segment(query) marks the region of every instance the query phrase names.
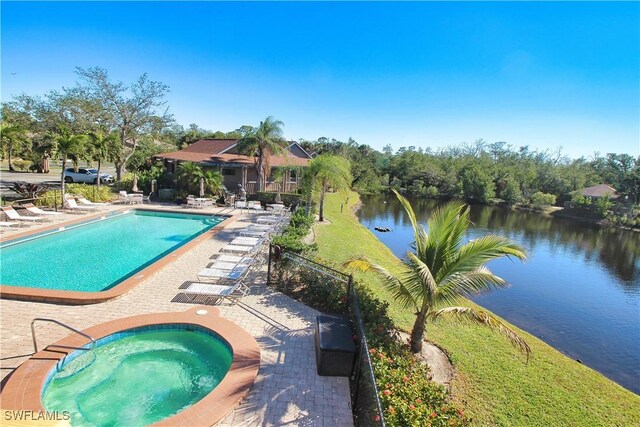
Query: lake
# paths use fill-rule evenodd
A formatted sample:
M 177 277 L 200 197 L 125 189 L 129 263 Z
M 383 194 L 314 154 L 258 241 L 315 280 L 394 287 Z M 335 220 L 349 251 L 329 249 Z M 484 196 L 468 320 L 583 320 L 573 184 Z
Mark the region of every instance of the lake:
M 628 389 L 640 395 L 640 233 L 547 216 L 538 213 L 513 211 L 505 208 L 473 205 L 470 216 L 472 223 L 467 236 L 469 240 L 491 233 L 508 237 L 524 247 L 528 253 L 527 262 L 503 259 L 493 261 L 488 265 L 492 271 L 510 283 L 511 287 L 469 297 L 475 302 L 541 339 L 573 359 L 577 359 Z M 400 258 L 404 256 L 413 240 L 412 228 L 395 196 L 362 196 L 363 205 L 358 212 L 360 222 L 369 229 Z M 410 199 L 419 221 L 424 224 L 438 203 L 432 200 Z M 377 232 L 373 227 L 388 227 L 392 232 Z

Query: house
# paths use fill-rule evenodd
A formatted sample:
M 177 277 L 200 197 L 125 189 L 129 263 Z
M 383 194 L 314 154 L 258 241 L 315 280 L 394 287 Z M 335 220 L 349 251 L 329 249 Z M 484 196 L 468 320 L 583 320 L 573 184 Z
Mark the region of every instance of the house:
M 240 184 L 248 194 L 255 194 L 258 188 L 257 183 L 258 176 L 254 157 L 241 154 L 237 151 L 238 139 L 200 139 L 182 150 L 154 155 L 155 159 L 162 160 L 169 173 L 176 173 L 178 163 L 190 161 L 196 163 L 205 168 L 213 168 L 221 171 L 223 178 L 223 184 L 231 191 L 236 192 Z M 287 142 L 281 153 L 270 157 L 270 164 L 272 169 L 271 176 L 266 178 L 265 191 L 278 192 L 295 192 L 300 186 L 300 168 L 307 166 L 312 157 L 295 141 Z M 282 178 L 275 180 L 276 174 Z M 276 170 L 283 173 L 277 174 Z
M 608 185 L 604 184 L 593 186 L 582 189 L 579 193 L 588 198 L 595 199 L 601 198 L 607 196 L 612 200 L 614 200 L 620 197 L 616 189 Z

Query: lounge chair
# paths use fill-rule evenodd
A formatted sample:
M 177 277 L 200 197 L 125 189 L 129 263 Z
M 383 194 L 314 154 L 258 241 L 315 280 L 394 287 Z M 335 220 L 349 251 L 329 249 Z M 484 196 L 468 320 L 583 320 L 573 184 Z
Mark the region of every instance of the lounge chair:
M 37 215 L 43 216 L 44 217 L 48 216 L 53 217 L 63 215 L 62 213 L 58 212 L 50 211 L 46 211 L 39 208 L 32 204 L 25 204 L 21 206 L 26 209 L 28 211 Z
M 235 303 L 241 298 L 247 294 L 249 290 L 243 282 L 239 281 L 232 285 L 221 285 L 206 283 L 191 283 L 186 289 L 182 290 L 184 294 L 194 297 L 201 296 L 207 297 L 206 302 L 213 298 L 217 301 L 220 299 L 227 299 Z
M 0 227 L 2 227 L 2 229 L 7 228 L 15 227 L 19 227 L 23 224 L 22 223 L 15 221 L 0 221 Z
M 200 271 L 196 275 L 199 281 L 216 280 L 239 280 L 245 276 L 249 269 L 249 265 L 242 266 L 237 266 L 230 270 L 226 269 L 214 268 L 205 268 Z
M 68 197 L 70 198 L 65 198 L 64 208 L 73 211 L 96 211 L 98 208 L 94 206 L 79 206 L 74 198 Z
M 243 261 L 246 261 L 253 260 L 253 257 L 250 256 L 232 255 L 222 253 L 216 254 L 215 253 L 215 258 L 211 257 L 217 261 L 228 262 L 239 263 Z
M 258 248 L 255 246 L 248 246 L 236 245 L 228 244 L 219 250 L 222 252 L 241 253 L 248 254 L 253 252 Z
M 48 220 L 44 217 L 38 216 L 23 216 L 18 213 L 14 208 L 9 206 L 6 206 L 1 208 L 5 213 L 8 218 L 12 220 L 16 220 L 21 221 L 32 223 L 39 222 Z
M 110 206 L 111 204 L 112 203 L 93 202 L 81 196 L 77 196 L 76 199 L 81 205 L 91 206 L 102 207 Z
M 214 260 L 207 268 L 213 269 L 228 270 L 232 270 L 236 268 L 242 268 L 250 266 L 254 261 L 253 257 L 235 257 L 241 259 L 238 261 L 226 261 L 219 259 Z
M 237 237 L 230 242 L 231 245 L 252 246 L 256 246 L 262 243 L 263 239 L 262 239 L 255 237 Z
M 270 232 L 266 231 L 259 230 L 245 229 L 241 229 L 239 233 L 240 237 L 249 237 L 266 238 Z

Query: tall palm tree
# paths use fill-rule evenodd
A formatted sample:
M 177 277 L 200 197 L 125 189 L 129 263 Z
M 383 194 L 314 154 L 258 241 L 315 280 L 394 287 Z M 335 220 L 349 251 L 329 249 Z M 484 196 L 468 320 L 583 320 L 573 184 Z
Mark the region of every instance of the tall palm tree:
M 258 178 L 258 191 L 263 191 L 266 179 L 270 172 L 270 156 L 282 152 L 283 132 L 282 127 L 285 126 L 283 122 L 274 118 L 270 115 L 256 128 L 239 140 L 237 148 L 239 153 L 245 154 L 254 157 Z
M 91 142 L 90 149 L 92 159 L 97 161 L 97 178 L 96 185 L 99 187 L 101 183 L 100 177 L 101 171 L 101 165 L 103 160 L 111 160 L 115 155 L 117 139 L 116 135 L 112 133 L 108 133 L 101 127 L 96 130 L 89 133 L 89 138 Z
M 192 191 L 197 192 L 202 178 L 206 189 L 207 187 L 213 194 L 217 194 L 222 188 L 223 177 L 221 171 L 209 170 L 203 170 L 201 166 L 193 162 L 184 162 L 179 164 L 177 174 L 178 180 L 186 187 L 188 191 Z
M 527 343 L 510 328 L 485 311 L 463 306 L 442 307 L 442 305 L 459 303 L 466 295 L 508 286 L 503 279 L 493 274 L 485 265 L 488 261 L 506 256 L 512 256 L 524 261 L 526 257 L 525 250 L 515 243 L 504 237 L 495 235 L 486 235 L 462 245 L 462 241 L 470 224 L 469 215 L 469 207 L 459 202 L 452 202 L 436 210 L 428 221 L 428 231 L 418 223 L 414 212 L 409 202 L 395 190 L 394 192 L 405 209 L 413 227 L 415 241 L 403 260 L 404 268 L 400 275 L 395 276 L 382 267 L 364 258 L 355 259 L 345 262 L 346 266 L 376 273 L 393 289 L 395 298 L 407 307 L 416 308 L 416 318 L 411 334 L 410 346 L 413 352 L 421 352 L 427 320 L 449 315 L 467 319 L 490 327 L 504 334 L 529 357 L 531 350 Z
M 319 194 L 319 221 L 324 221 L 324 203 L 326 191 L 330 188 L 338 191 L 347 190 L 350 186 L 352 182 L 352 176 L 350 170 L 350 162 L 343 157 L 329 154 L 323 154 L 313 159 L 304 171 L 302 188 L 307 194 L 308 199 L 314 193 Z
M 86 141 L 88 139 L 86 135 L 82 134 L 75 134 L 68 129 L 67 127 L 60 125 L 57 130 L 53 135 L 53 139 L 55 143 L 55 153 L 62 160 L 61 183 L 61 192 L 62 202 L 64 205 L 65 186 L 64 175 L 66 166 L 66 162 L 70 157 L 75 158 L 81 155 Z

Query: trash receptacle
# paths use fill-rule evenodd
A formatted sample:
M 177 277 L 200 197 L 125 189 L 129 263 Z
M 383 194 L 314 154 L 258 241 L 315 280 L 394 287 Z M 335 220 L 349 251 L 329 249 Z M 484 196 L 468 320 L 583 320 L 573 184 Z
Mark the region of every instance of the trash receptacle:
M 322 376 L 350 376 L 352 372 L 355 359 L 356 349 L 349 320 L 343 316 L 329 315 L 323 314 L 316 317 L 315 345 L 317 368 L 318 374 Z

